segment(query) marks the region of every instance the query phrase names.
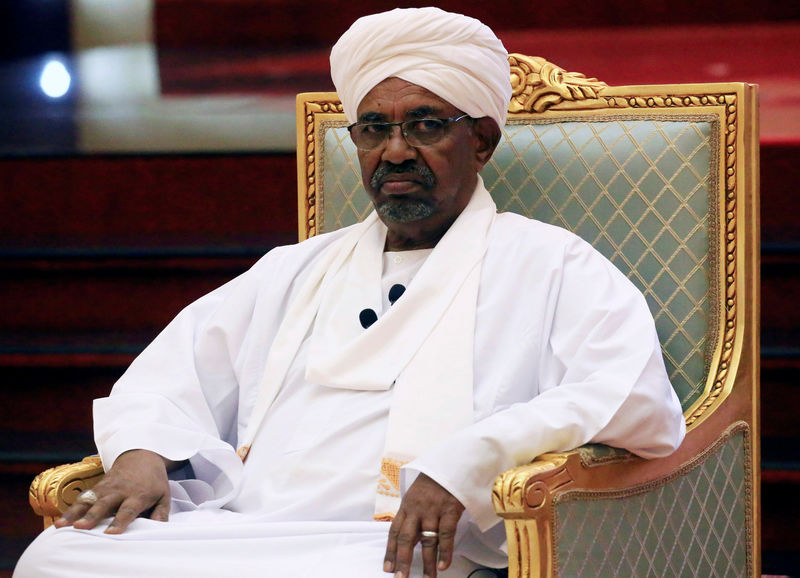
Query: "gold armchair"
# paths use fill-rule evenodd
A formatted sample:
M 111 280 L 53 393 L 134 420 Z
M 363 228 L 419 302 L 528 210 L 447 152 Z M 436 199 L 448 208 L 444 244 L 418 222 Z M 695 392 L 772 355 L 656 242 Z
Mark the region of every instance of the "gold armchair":
M 588 446 L 564 453 L 550 454 L 498 476 L 492 497 L 496 511 L 505 521 L 509 545 L 509 575 L 522 577 L 579 576 L 759 576 L 758 313 L 758 169 L 756 87 L 740 83 L 656 86 L 614 86 L 565 71 L 543 59 L 514 54 L 510 57 L 513 93 L 503 140 L 482 175 L 500 210 L 509 210 L 569 228 L 594 244 L 643 291 L 654 315 L 671 379 L 684 409 L 689 434 L 681 448 L 669 458 L 647 461 L 608 447 Z M 370 210 L 337 96 L 331 92 L 298 96 L 298 167 L 301 239 L 356 222 Z
M 670 377 L 683 406 L 689 433 L 681 448 L 670 457 L 647 461 L 613 448 L 589 445 L 569 452 L 548 455 L 498 476 L 491 499 L 505 523 L 509 545 L 509 575 L 514 577 L 587 576 L 759 576 L 758 303 L 758 152 L 756 87 L 740 83 L 617 87 L 564 70 L 542 59 L 511 54 L 513 97 L 503 140 L 482 175 L 500 210 L 511 210 L 571 229 L 593 243 L 643 291 L 655 318 Z M 361 184 L 355 152 L 336 93 L 310 93 L 297 96 L 299 212 L 300 239 L 356 222 L 369 212 L 369 202 Z M 40 474 L 31 486 L 31 503 L 47 524 L 103 473 L 97 459 Z

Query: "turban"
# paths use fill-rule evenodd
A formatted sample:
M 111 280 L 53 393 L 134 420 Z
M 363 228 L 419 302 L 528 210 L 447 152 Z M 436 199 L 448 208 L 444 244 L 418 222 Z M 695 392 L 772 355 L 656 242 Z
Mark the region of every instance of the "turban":
M 399 9 L 360 18 L 346 31 L 334 46 L 330 54 L 331 75 L 349 123 L 356 122 L 358 105 L 372 88 L 387 78 L 396 77 L 425 88 L 474 118 L 489 117 L 495 120 L 500 128 L 504 126 L 511 94 L 510 75 L 507 51 L 491 29 L 474 18 L 447 12 L 434 7 Z

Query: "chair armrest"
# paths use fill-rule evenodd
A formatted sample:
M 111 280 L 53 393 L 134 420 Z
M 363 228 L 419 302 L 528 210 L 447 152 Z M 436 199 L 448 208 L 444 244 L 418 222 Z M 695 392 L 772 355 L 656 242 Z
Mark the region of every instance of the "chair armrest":
M 548 495 L 551 488 L 555 489 L 565 482 L 566 464 L 572 452 L 543 454 L 530 463 L 510 469 L 496 478 L 494 485 L 492 498 L 496 514 L 505 519 L 527 518 L 531 516 L 530 510 L 541 507 Z
M 607 507 L 603 514 L 594 513 L 592 519 L 603 519 L 614 508 L 613 519 L 621 519 L 627 503 L 634 518 L 656 524 L 646 516 L 636 518 L 636 512 L 653 511 L 654 505 L 682 503 L 682 508 L 667 507 L 676 527 L 686 527 L 702 519 L 706 525 L 727 524 L 723 530 L 717 529 L 719 536 L 730 537 L 723 557 L 734 569 L 742 558 L 747 569 L 759 566 L 748 537 L 755 531 L 749 498 L 756 490 L 757 479 L 749 466 L 753 454 L 749 424 L 743 421 L 735 422 L 720 431 L 721 418 L 708 420 L 690 432 L 679 449 L 669 456 L 647 460 L 623 451 L 601 446 L 585 446 L 569 452 L 544 454 L 530 463 L 504 472 L 495 481 L 492 498 L 495 510 L 504 521 L 508 541 L 509 578 L 549 578 L 562 571 L 570 552 L 576 552 L 585 562 L 588 549 L 555 551 L 556 543 L 571 530 L 582 531 L 583 524 L 568 526 L 566 518 L 556 521 L 556 510 L 566 517 L 566 504 L 598 504 L 596 510 Z M 667 526 L 659 540 L 668 552 L 686 552 L 693 535 L 670 532 Z M 717 511 L 736 512 L 736 524 L 714 517 Z M 593 544 L 602 543 L 613 544 L 618 534 L 610 532 L 608 536 L 597 535 Z M 667 500 L 658 496 L 673 496 Z
M 504 520 L 507 537 L 509 560 L 509 578 L 551 578 L 555 575 L 554 536 L 554 504 L 566 492 L 581 489 L 600 489 L 632 484 L 638 481 L 666 474 L 672 464 L 671 460 L 644 460 L 625 450 L 599 444 L 587 444 L 574 450 L 540 455 L 533 462 L 508 470 L 496 478 L 492 498 L 496 513 Z
M 597 444 L 590 444 L 570 451 L 543 454 L 530 463 L 508 470 L 496 478 L 492 498 L 496 513 L 505 520 L 509 559 L 509 577 L 550 578 L 554 572 L 553 541 L 553 500 L 561 493 L 585 482 L 586 472 L 595 468 L 640 460 L 627 451 Z
M 493 504 L 496 512 L 504 521 L 507 537 L 509 561 L 509 577 L 550 578 L 553 572 L 552 551 L 552 522 L 549 505 L 552 501 L 552 492 L 573 482 L 568 466 L 570 461 L 580 461 L 577 449 L 569 452 L 544 454 L 536 458 L 533 462 L 508 470 L 496 478 L 492 494 Z
M 77 463 L 60 465 L 45 471 L 36 476 L 29 489 L 29 501 L 35 513 L 44 518 L 44 527 L 47 528 L 58 517 L 75 502 L 80 493 L 91 488 L 100 481 L 104 473 L 101 461 L 98 456 L 90 456 Z
M 630 452 L 600 444 L 588 444 L 571 451 L 539 455 L 533 462 L 508 470 L 496 478 L 493 490 L 493 504 L 498 515 L 505 519 L 526 518 L 535 517 L 537 511 L 545 507 L 555 493 L 572 485 L 576 479 L 576 475 L 585 468 L 628 462 L 636 459 Z

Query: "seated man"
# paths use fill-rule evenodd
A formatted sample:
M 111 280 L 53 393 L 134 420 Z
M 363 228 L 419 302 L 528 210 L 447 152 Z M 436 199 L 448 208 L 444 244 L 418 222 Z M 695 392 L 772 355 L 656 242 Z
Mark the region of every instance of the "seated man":
M 546 451 L 569 449 L 591 441 L 622 447 L 646 457 L 669 455 L 685 433 L 681 408 L 667 378 L 652 318 L 641 294 L 600 254 L 569 232 L 512 214 L 499 214 L 478 174 L 499 142 L 511 93 L 506 50 L 489 28 L 471 18 L 430 8 L 393 11 L 359 19 L 332 49 L 331 68 L 358 153 L 364 185 L 376 209 L 363 223 L 272 251 L 247 272 L 186 308 L 130 367 L 107 398 L 95 401 L 96 442 L 108 475 L 27 549 L 14 576 L 265 576 L 276 577 L 465 576 L 481 566 L 504 567 L 504 529 L 490 503 L 495 476 Z

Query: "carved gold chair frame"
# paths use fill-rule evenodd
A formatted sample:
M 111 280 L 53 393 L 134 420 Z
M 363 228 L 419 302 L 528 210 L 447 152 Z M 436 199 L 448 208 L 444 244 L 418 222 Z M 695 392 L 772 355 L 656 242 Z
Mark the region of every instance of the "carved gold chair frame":
M 645 460 L 615 449 L 592 446 L 539 456 L 533 463 L 515 468 L 498 476 L 490 500 L 507 527 L 510 577 L 570 576 L 570 542 L 588 538 L 564 528 L 571 515 L 569 508 L 610 505 L 613 517 L 628 515 L 627 502 L 643 500 L 646 515 L 661 507 L 645 501 L 693 476 L 735 439 L 742 463 L 736 485 L 743 488 L 737 498 L 744 519 L 733 521 L 743 526 L 725 562 L 741 576 L 760 576 L 758 395 L 759 359 L 758 133 L 756 86 L 741 83 L 633 86 L 609 86 L 601 81 L 566 71 L 541 58 L 512 54 L 510 59 L 513 96 L 509 108 L 509 123 L 605 122 L 616 119 L 634 119 L 641 115 L 664 120 L 697 118 L 710 119 L 716 131 L 710 153 L 711 177 L 707 186 L 713 221 L 708 248 L 713 301 L 704 379 L 695 396 L 683 401 L 688 434 L 681 448 L 668 458 Z M 322 157 L 327 128 L 346 125 L 336 93 L 307 93 L 298 96 L 297 111 L 298 142 L 299 236 L 301 240 L 349 222 L 325 224 Z M 44 517 L 45 526 L 74 502 L 79 493 L 98 482 L 103 471 L 98 457 L 91 457 L 78 464 L 62 466 L 41 473 L 30 487 L 30 502 L 36 513 Z M 671 575 L 652 569 L 660 563 L 680 575 L 673 562 L 637 557 L 648 563 L 630 562 L 629 575 Z M 679 548 L 695 529 L 675 531 L 676 555 L 684 561 L 695 553 Z M 587 570 L 579 575 L 624 575 L 626 571 Z M 704 497 L 701 508 L 704 516 L 716 506 Z M 715 518 L 711 524 L 716 535 L 725 531 Z M 353 210 L 353 220 L 363 215 L 360 206 Z M 581 546 L 590 560 L 591 554 L 592 545 Z M 658 521 L 654 514 L 649 521 L 669 525 L 669 520 Z M 694 510 L 685 508 L 691 523 Z M 591 508 L 578 516 L 592 516 Z

